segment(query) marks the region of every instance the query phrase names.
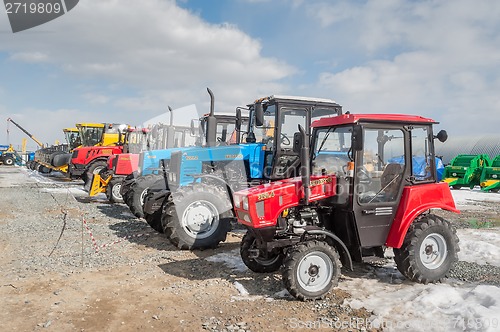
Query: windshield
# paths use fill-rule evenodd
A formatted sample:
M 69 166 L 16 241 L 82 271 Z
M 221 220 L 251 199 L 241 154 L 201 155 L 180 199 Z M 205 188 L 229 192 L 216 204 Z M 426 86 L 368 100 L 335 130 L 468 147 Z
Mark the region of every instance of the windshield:
M 146 133 L 145 133 L 141 130 L 137 131 L 129 132 L 127 133 L 128 151 L 130 153 L 139 153 L 144 150 L 146 149 Z
M 313 154 L 312 173 L 316 175 L 325 174 L 344 174 L 346 165 L 349 160 L 348 154 L 351 146 L 351 140 L 352 126 L 346 127 L 338 127 L 320 128 L 314 131 L 314 145 Z
M 98 127 L 100 128 L 94 127 L 80 126 L 79 128 L 81 139 L 82 137 L 82 144 L 85 146 L 93 146 L 98 144 L 101 140 L 103 134 L 104 128 L 102 127 Z
M 81 145 L 81 142 L 79 132 L 69 131 L 65 133 L 66 135 L 66 141 L 68 142 L 70 149 L 73 149 Z
M 298 132 L 298 124 L 305 128 L 307 127 L 306 120 L 307 112 L 311 112 L 311 123 L 321 118 L 337 116 L 338 109 L 334 107 L 315 108 L 311 111 L 305 107 L 292 106 L 288 106 L 284 104 L 280 104 L 280 110 L 279 119 L 281 130 L 279 141 L 279 148 L 282 150 L 291 150 L 292 146 L 292 141 L 295 133 Z M 266 107 L 264 114 L 264 126 L 255 129 L 255 133 L 257 141 L 267 144 L 267 150 L 273 150 L 274 148 L 272 143 L 276 133 L 276 105 L 273 104 Z

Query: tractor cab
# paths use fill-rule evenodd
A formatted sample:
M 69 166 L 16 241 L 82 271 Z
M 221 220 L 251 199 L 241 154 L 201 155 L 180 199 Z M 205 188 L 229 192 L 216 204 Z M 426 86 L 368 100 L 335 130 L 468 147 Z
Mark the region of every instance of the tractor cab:
M 249 143 L 255 142 L 261 142 L 265 144 L 265 166 L 263 177 L 268 180 L 275 180 L 294 177 L 298 175 L 298 171 L 300 164 L 299 153 L 293 150 L 294 135 L 297 131 L 298 125 L 305 127 L 309 127 L 312 122 L 323 117 L 333 117 L 342 114 L 342 107 L 333 100 L 329 99 L 289 96 L 275 95 L 257 100 L 250 107 L 255 109 L 255 128 L 249 128 L 249 134 L 246 141 Z
M 432 208 L 457 212 L 447 183 L 438 183 L 434 153 L 434 139 L 444 141 L 447 137 L 445 130 L 433 135 L 434 120 L 418 116 L 391 114 L 345 114 L 337 117 L 323 118 L 312 124 L 312 134 L 309 129 L 300 128 L 300 134 L 295 134 L 293 149 L 301 158 L 301 176 L 247 189 L 233 194 L 238 221 L 249 229 L 241 244 L 241 256 L 246 265 L 255 272 L 274 271 L 284 265 L 283 279 L 290 293 L 300 299 L 320 299 L 338 280 L 341 264 L 351 268 L 353 261 L 362 262 L 366 257 L 376 256 L 383 257 L 384 247 L 394 247 L 396 264 L 403 275 L 417 282 L 435 282 L 443 278 L 457 259 L 458 240 L 452 227 L 447 221 L 429 212 Z
M 80 133 L 78 129 L 79 128 L 73 127 L 75 128 L 64 128 L 63 130 L 65 137 L 67 143 L 70 151 L 82 145 L 81 140 Z
M 370 248 L 384 245 L 401 202 L 404 188 L 422 191 L 426 189 L 426 184 L 431 184 L 429 195 L 444 194 L 449 191 L 442 185 L 437 185 L 437 177 L 432 128 L 433 120 L 417 116 L 395 115 L 349 115 L 333 119 L 322 119 L 313 124 L 313 131 L 311 145 L 311 174 L 316 175 L 336 174 L 337 183 L 336 194 L 326 203 L 330 207 L 335 207 L 344 213 L 353 213 L 356 224 L 356 233 L 362 248 Z M 362 256 L 363 252 L 358 252 L 356 256 Z M 444 131 L 438 137 L 445 136 Z
M 75 125 L 79 129 L 82 145 L 87 147 L 96 146 L 107 146 L 123 144 L 124 140 L 124 134 L 128 126 L 121 124 L 87 123 L 80 123 Z

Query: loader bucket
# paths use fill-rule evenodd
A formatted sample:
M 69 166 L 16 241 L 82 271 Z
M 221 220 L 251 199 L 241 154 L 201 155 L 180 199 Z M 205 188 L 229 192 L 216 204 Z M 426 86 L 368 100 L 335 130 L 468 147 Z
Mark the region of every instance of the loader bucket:
M 496 192 L 500 190 L 500 155 L 497 155 L 493 160 L 490 167 L 484 167 L 481 175 L 480 181 L 481 191 L 492 191 Z
M 450 165 L 446 166 L 443 179 L 442 181 L 448 183 L 449 186 L 455 189 L 458 189 L 462 187 L 468 187 L 472 189 L 475 185 L 480 185 L 482 172 L 485 167 L 490 167 L 492 163 L 488 156 L 484 154 L 478 155 L 467 155 L 463 154 L 457 156 L 451 160 Z

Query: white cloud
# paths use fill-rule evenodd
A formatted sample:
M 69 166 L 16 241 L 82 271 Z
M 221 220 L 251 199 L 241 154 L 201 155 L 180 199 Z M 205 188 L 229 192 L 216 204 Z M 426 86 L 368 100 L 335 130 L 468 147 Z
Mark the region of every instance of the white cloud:
M 172 88 L 197 82 L 215 81 L 220 82 L 243 83 L 248 80 L 253 83 L 274 81 L 289 75 L 295 70 L 278 59 L 267 58 L 260 56 L 261 44 L 230 24 L 215 25 L 207 23 L 197 16 L 177 6 L 174 1 L 151 0 L 139 2 L 132 0 L 89 0 L 80 3 L 75 10 L 58 19 L 43 26 L 53 33 L 41 34 L 9 35 L 3 37 L 9 42 L 0 44 L 0 49 L 17 54 L 35 54 L 49 56 L 52 61 L 59 64 L 64 70 L 75 74 L 115 80 L 144 89 Z M 25 60 L 26 56 L 15 56 L 19 60 Z
M 83 1 L 69 13 L 38 28 L 39 33 L 22 32 L 17 34 L 0 34 L 0 50 L 11 54 L 9 59 L 20 62 L 50 61 L 60 72 L 74 79 L 84 79 L 118 85 L 134 91 L 131 97 L 109 99 L 110 90 L 96 93 L 86 88 L 79 92 L 83 99 L 92 104 L 104 104 L 110 102 L 116 106 L 123 106 L 124 113 L 114 114 L 115 118 L 127 118 L 133 122 L 149 116 L 163 112 L 168 104 L 178 107 L 193 103 L 198 104 L 198 109 L 208 109 L 208 97 L 204 88 L 210 86 L 216 95 L 216 107 L 223 108 L 230 104 L 232 109 L 255 98 L 283 89 L 282 85 L 276 82 L 293 74 L 296 70 L 283 61 L 261 55 L 261 43 L 230 24 L 209 24 L 193 13 L 177 6 L 174 0 L 89 0 Z
M 25 62 L 30 63 L 36 63 L 47 62 L 49 61 L 49 57 L 47 54 L 39 52 L 19 52 L 11 55 L 10 58 L 12 60 Z
M 319 75 L 317 84 L 308 91 L 324 91 L 349 109 L 360 112 L 415 113 L 435 118 L 456 134 L 480 132 L 497 132 L 500 121 L 496 121 L 499 110 L 500 68 L 500 43 L 498 18 L 500 14 L 500 3 L 485 0 L 472 3 L 466 0 L 449 2 L 423 2 L 386 0 L 349 4 L 342 2 L 334 4 L 321 1 L 308 5 L 308 16 L 318 18 L 328 32 L 342 27 L 343 31 L 352 30 L 351 39 L 358 56 L 364 54 L 369 60 L 350 66 L 325 70 Z M 336 53 L 333 42 L 331 63 L 335 62 Z M 342 13 L 334 18 L 335 13 Z
M 92 104 L 107 104 L 110 100 L 111 98 L 108 96 L 102 94 L 96 93 L 85 93 L 83 96 L 83 98 Z

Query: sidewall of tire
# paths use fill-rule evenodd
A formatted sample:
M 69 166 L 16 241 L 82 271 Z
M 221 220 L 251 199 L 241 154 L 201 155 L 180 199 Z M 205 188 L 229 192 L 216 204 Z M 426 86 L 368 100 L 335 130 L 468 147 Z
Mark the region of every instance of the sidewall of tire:
M 170 233 L 170 241 L 181 249 L 196 249 L 215 248 L 218 244 L 226 239 L 227 233 L 230 229 L 230 222 L 226 219 L 233 216 L 230 204 L 228 205 L 218 195 L 205 191 L 200 188 L 192 188 L 187 190 L 183 190 L 183 195 L 177 196 L 174 192 L 173 203 L 166 207 L 169 211 L 168 215 L 174 216 L 168 220 L 165 219 L 165 212 L 162 218 L 162 223 L 166 234 Z M 182 214 L 190 204 L 200 200 L 208 201 L 213 204 L 219 213 L 219 219 L 217 229 L 209 237 L 200 239 L 193 237 L 187 233 L 183 227 L 181 222 Z

